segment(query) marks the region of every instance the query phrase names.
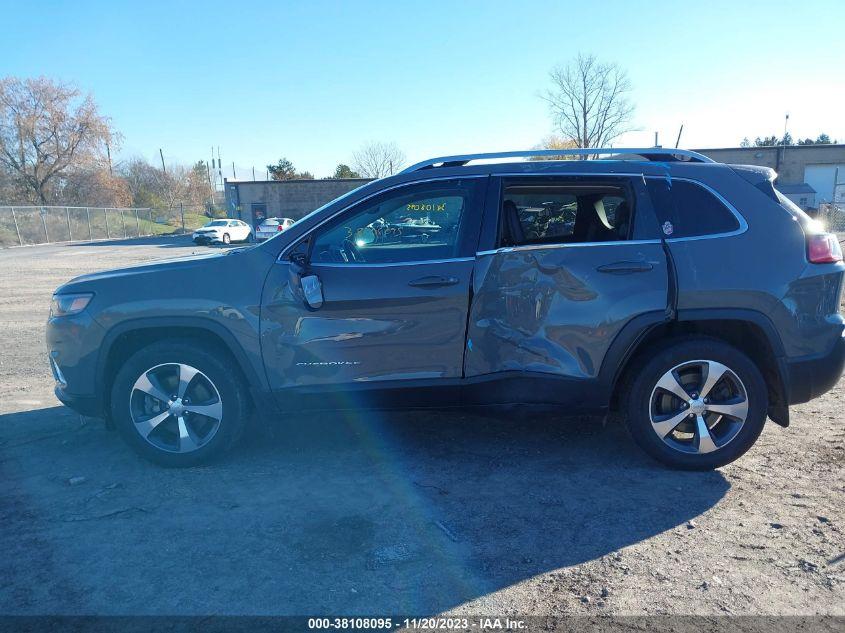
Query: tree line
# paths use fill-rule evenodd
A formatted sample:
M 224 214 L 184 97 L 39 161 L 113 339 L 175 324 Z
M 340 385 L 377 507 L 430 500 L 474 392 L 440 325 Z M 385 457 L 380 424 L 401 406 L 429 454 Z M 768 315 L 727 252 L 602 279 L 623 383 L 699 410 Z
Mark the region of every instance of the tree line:
M 405 155 L 396 143 L 368 142 L 352 154 L 352 167 L 344 163 L 338 164 L 332 175 L 325 177 L 329 179 L 370 178 L 381 178 L 398 173 L 404 165 L 406 160 Z M 276 164 L 267 165 L 267 170 L 273 180 L 314 179 L 314 175 L 307 171 L 298 171 L 292 162 L 283 156 Z
M 0 205 L 58 205 L 63 206 L 171 208 L 180 204 L 211 211 L 215 203 L 215 189 L 212 169 L 202 160 L 190 165 L 176 163 L 155 165 L 140 157 L 116 161 L 112 158 L 121 146 L 122 136 L 114 127 L 110 118 L 101 113 L 91 95 L 84 95 L 77 87 L 44 77 L 32 78 L 0 77 Z M 369 142 L 352 155 L 352 166 L 340 163 L 329 178 L 378 178 L 398 172 L 406 161 L 404 155 L 395 143 Z M 297 170 L 289 159 L 283 158 L 276 164 L 266 166 L 272 179 L 315 178 L 310 172 Z
M 211 209 L 216 198 L 212 171 L 203 160 L 190 165 L 153 165 L 141 157 L 113 162 L 112 157 L 123 139 L 108 117 L 100 113 L 91 95 L 83 95 L 78 88 L 42 77 L 24 79 L 8 77 L 0 79 L 0 204 L 72 205 L 118 207 L 172 207 L 178 204 Z M 548 104 L 555 132 L 543 140 L 536 148 L 559 149 L 609 147 L 623 135 L 636 129 L 631 125 L 635 110 L 630 98 L 631 86 L 626 71 L 616 64 L 600 62 L 594 55 L 578 55 L 575 59 L 550 71 L 551 86 L 539 96 Z M 353 153 L 349 164 L 341 162 L 327 178 L 380 178 L 399 172 L 405 164 L 405 155 L 396 143 L 368 142 Z M 275 164 L 267 165 L 267 175 L 274 180 L 314 179 L 313 173 L 298 170 L 290 159 L 283 157 Z M 771 136 L 741 141 L 742 148 L 797 144 L 787 132 L 783 137 Z M 835 144 L 826 133 L 796 141 L 798 145 Z
M 763 137 L 756 137 L 753 142 L 746 137 L 741 141 L 740 146 L 744 148 L 753 147 L 787 146 L 794 145 L 823 145 L 836 144 L 838 140 L 831 140 L 830 136 L 824 133 L 818 135 L 816 139 L 808 138 L 800 139 L 796 142 L 790 134 L 787 132 L 781 137 L 774 135 Z

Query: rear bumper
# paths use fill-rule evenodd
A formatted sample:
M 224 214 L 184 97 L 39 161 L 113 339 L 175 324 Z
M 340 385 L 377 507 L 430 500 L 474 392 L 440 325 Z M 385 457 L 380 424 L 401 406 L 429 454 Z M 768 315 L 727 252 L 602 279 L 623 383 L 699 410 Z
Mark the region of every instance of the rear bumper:
M 785 372 L 787 395 L 789 405 L 803 403 L 820 396 L 834 387 L 842 375 L 845 368 L 845 331 L 830 351 L 823 355 L 785 361 Z

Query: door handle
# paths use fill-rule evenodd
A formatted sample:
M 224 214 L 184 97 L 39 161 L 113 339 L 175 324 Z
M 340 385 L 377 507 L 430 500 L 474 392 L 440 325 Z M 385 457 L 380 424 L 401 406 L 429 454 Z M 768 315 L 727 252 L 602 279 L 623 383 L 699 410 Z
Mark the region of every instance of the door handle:
M 460 281 L 455 277 L 448 277 L 438 276 L 434 276 L 427 276 L 416 279 L 409 282 L 408 285 L 415 287 L 436 287 L 454 285 Z
M 622 275 L 643 272 L 647 272 L 653 270 L 653 266 L 650 262 L 640 261 L 621 261 L 603 265 L 596 268 L 598 272 Z

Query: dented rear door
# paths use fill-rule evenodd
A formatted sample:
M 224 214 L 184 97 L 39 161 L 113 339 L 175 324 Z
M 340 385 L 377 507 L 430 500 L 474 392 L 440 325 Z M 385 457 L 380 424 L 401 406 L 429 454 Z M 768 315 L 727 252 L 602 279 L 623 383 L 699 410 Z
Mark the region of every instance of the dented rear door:
M 624 184 L 630 188 L 634 208 L 629 240 L 506 246 L 479 252 L 476 260 L 465 359 L 465 376 L 469 378 L 517 373 L 522 376 L 555 377 L 574 379 L 560 383 L 563 389 L 572 388 L 571 393 L 556 394 L 553 401 L 579 399 L 578 383 L 597 380 L 609 348 L 624 326 L 639 315 L 665 312 L 667 304 L 667 263 L 662 243 L 657 235 L 657 224 L 641 177 L 630 177 Z M 508 181 L 504 177 L 498 188 L 498 200 L 487 211 L 484 222 L 502 223 L 491 214 L 501 214 L 502 196 Z M 548 397 L 527 393 L 524 401 L 544 400 Z M 500 229 L 493 247 L 503 243 Z

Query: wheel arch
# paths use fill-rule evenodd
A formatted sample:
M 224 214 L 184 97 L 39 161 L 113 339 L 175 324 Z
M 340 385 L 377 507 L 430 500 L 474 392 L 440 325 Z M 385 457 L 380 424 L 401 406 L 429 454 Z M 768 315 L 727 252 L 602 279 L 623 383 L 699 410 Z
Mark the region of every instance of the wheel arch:
M 199 317 L 153 317 L 127 321 L 111 328 L 107 333 L 100 348 L 97 365 L 96 390 L 101 396 L 102 410 L 108 413 L 111 385 L 121 362 L 140 349 L 157 341 L 169 339 L 192 340 L 220 351 L 229 356 L 233 363 L 235 369 L 254 398 L 259 386 L 266 387 L 264 377 L 257 372 L 249 361 L 246 352 L 232 333 L 212 320 Z
M 769 397 L 769 417 L 782 426 L 788 426 L 789 422 L 785 383 L 784 351 L 780 337 L 771 321 L 762 313 L 752 310 L 730 309 L 703 309 L 699 310 L 679 310 L 676 319 L 649 319 L 640 324 L 628 323 L 635 326 L 635 332 L 620 340 L 624 331 L 618 336 L 612 348 L 616 347 L 614 357 L 608 354 L 611 365 L 602 367 L 609 389 L 611 410 L 619 410 L 619 396 L 624 391 L 640 361 L 648 354 L 656 343 L 667 338 L 697 335 L 719 339 L 735 347 L 747 355 L 757 365 L 765 380 Z

